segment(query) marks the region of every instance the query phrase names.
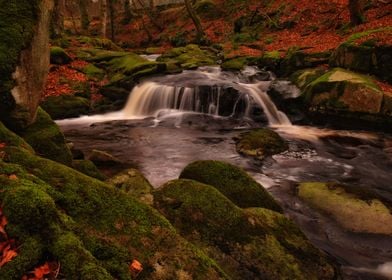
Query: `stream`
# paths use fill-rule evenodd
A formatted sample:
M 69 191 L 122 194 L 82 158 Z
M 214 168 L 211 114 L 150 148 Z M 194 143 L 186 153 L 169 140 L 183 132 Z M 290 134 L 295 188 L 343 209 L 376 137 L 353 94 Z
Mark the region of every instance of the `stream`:
M 223 72 L 217 67 L 203 67 L 196 70 L 189 70 L 179 74 L 154 77 L 143 81 L 134 88 L 124 109 L 118 112 L 58 121 L 67 139 L 86 154 L 95 149 L 106 151 L 125 162 L 138 167 L 155 187 L 178 177 L 182 169 L 192 161 L 209 159 L 226 161 L 243 168 L 272 193 L 285 209 L 286 215 L 294 219 L 314 245 L 331 255 L 342 265 L 344 279 L 392 279 L 392 236 L 347 232 L 328 216 L 318 213 L 301 202 L 296 195 L 297 182 L 339 182 L 374 191 L 385 199 L 392 202 L 392 135 L 363 131 L 336 130 L 307 126 L 292 125 L 288 116 L 279 110 L 266 92 L 272 87 L 278 88 L 284 99 L 296 98 L 300 92 L 287 82 L 275 80 L 274 75 L 250 66 L 240 73 Z M 261 161 L 239 155 L 236 151 L 234 138 L 243 131 L 268 125 L 289 142 L 289 150 Z

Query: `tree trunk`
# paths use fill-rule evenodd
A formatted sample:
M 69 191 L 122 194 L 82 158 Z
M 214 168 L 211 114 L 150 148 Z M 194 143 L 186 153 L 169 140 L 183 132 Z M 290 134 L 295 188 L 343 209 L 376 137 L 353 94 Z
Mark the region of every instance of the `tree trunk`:
M 114 4 L 114 0 L 109 0 L 108 4 L 109 6 L 109 11 L 110 29 L 110 39 L 113 41 L 115 41 L 115 17 Z
M 199 43 L 204 41 L 205 37 L 205 33 L 204 32 L 199 18 L 194 9 L 193 10 L 192 1 L 190 0 L 184 0 L 188 14 L 192 20 L 195 26 L 197 33 L 197 40 Z
M 88 14 L 87 9 L 87 0 L 79 0 L 79 7 L 81 19 L 81 27 L 83 31 L 87 31 L 90 23 Z
M 51 29 L 51 34 L 53 38 L 57 38 L 61 37 L 64 30 L 64 20 L 65 4 L 65 0 L 55 0 L 54 3 L 54 8 L 52 16 Z
M 128 24 L 131 20 L 132 18 L 132 14 L 129 0 L 125 0 L 124 3 L 124 15 L 123 22 L 124 24 Z
M 356 26 L 365 22 L 364 11 L 364 4 L 363 0 L 349 0 L 349 1 L 350 21 L 352 25 Z
M 108 37 L 107 36 L 107 28 L 108 12 L 108 8 L 107 1 L 109 0 L 100 0 L 100 4 L 101 24 L 101 36 L 104 38 Z

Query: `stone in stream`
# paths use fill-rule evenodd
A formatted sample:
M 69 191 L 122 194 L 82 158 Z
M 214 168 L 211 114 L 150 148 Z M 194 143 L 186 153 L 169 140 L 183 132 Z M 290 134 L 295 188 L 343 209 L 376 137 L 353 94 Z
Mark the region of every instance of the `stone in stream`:
M 248 156 L 257 158 L 258 159 L 262 159 L 266 157 L 286 151 L 288 148 L 288 146 L 284 139 L 283 139 L 275 132 L 266 128 L 254 130 L 240 134 L 238 138 L 236 138 L 236 148 L 238 153 Z
M 74 118 L 78 117 L 82 115 L 87 115 L 90 110 L 90 101 L 86 98 L 78 96 L 72 95 L 62 95 L 58 96 L 52 96 L 48 97 L 43 101 L 41 102 L 41 106 L 53 119 L 57 120 L 61 119 Z
M 298 196 L 306 203 L 312 207 L 326 214 L 331 217 L 347 230 L 354 232 L 379 234 L 388 235 L 392 235 L 392 206 L 376 195 L 368 191 L 362 189 L 340 185 L 333 183 L 321 183 L 314 182 L 310 183 L 303 183 L 298 186 Z
M 240 168 L 225 162 L 205 160 L 207 161 L 197 161 L 186 166 L 179 177 L 182 179 L 189 179 L 213 186 L 215 188 L 232 201 L 236 205 L 243 208 L 256 207 L 261 207 L 280 212 L 282 212 L 282 208 L 265 189 L 243 170 Z
M 214 187 L 196 181 L 183 179 L 168 182 L 154 192 L 154 205 L 173 225 L 182 236 L 208 253 L 232 279 L 334 279 L 335 275 L 334 268 L 330 260 L 310 243 L 296 225 L 282 214 L 263 208 L 255 208 L 241 209 Z M 221 176 L 229 176 L 228 172 Z

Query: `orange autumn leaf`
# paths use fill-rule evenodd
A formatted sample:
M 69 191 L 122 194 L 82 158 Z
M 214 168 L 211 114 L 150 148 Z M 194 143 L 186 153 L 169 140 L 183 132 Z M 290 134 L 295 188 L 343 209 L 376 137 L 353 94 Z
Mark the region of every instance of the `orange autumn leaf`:
M 0 216 L 0 233 L 4 235 L 4 236 L 8 236 L 7 235 L 4 228 L 7 224 L 8 222 L 7 218 L 4 216 Z
M 9 262 L 19 254 L 14 250 L 11 250 L 10 247 L 10 245 L 9 245 L 4 249 L 3 254 L 3 255 L 0 261 L 0 268 L 4 266 L 5 264 Z
M 50 273 L 51 273 L 51 271 L 48 263 L 46 262 L 45 264 L 39 267 L 34 269 L 34 275 L 36 279 L 41 279 L 46 275 Z
M 9 174 L 9 179 L 12 180 L 17 180 L 18 179 L 17 175 L 13 174 L 11 174 L 10 176 Z
M 139 261 L 135 260 L 133 260 L 130 266 L 130 270 L 135 273 L 138 274 L 143 270 L 143 266 L 142 265 Z
M 2 142 L 1 144 L 0 142 L 0 149 L 5 148 L 6 147 L 6 143 Z

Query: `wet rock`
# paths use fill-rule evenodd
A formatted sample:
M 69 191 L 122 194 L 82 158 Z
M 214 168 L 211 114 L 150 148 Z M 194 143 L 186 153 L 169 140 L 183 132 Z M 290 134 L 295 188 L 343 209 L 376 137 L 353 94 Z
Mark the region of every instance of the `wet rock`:
M 254 157 L 258 159 L 262 159 L 269 156 L 283 152 L 288 149 L 287 143 L 275 132 L 269 129 L 257 129 L 252 131 L 240 134 L 236 141 L 236 148 L 238 153 L 248 156 Z
M 334 110 L 374 114 L 380 113 L 384 95 L 378 86 L 371 78 L 362 75 L 338 68 L 336 68 L 328 72 L 307 85 L 304 90 L 304 100 L 310 105 L 310 110 L 322 111 Z
M 392 235 L 392 222 L 391 205 L 387 204 L 379 197 L 367 191 L 357 188 L 330 183 L 303 183 L 299 185 L 298 192 L 299 197 L 312 207 L 330 216 L 338 222 L 345 229 L 353 232 L 357 232 L 379 234 Z
M 51 47 L 50 52 L 50 63 L 52 64 L 56 64 L 60 65 L 69 64 L 72 60 L 71 58 L 66 52 L 63 48 L 55 46 L 56 47 Z
M 338 47 L 333 54 L 330 61 L 330 65 L 333 67 L 341 67 L 369 74 L 373 74 L 391 83 L 392 83 L 392 46 L 379 43 L 376 39 L 368 40 L 362 40 L 367 36 L 376 33 L 385 33 L 385 36 L 392 36 L 392 27 L 386 27 L 377 29 L 364 31 L 366 32 L 354 34 L 345 42 Z
M 42 108 L 55 120 L 62 119 L 79 117 L 79 116 L 88 114 L 90 109 L 90 103 L 88 99 L 82 97 L 71 95 L 61 95 L 59 96 L 51 96 L 45 99 L 41 104 Z
M 296 225 L 279 213 L 262 208 L 244 209 L 239 208 L 214 187 L 190 180 L 176 180 L 167 183 L 154 192 L 154 205 L 174 226 L 186 239 L 204 249 L 209 255 L 213 257 L 231 279 L 303 279 L 307 278 L 322 279 L 334 279 L 334 268 L 324 255 L 312 246 Z
M 87 159 L 93 162 L 98 166 L 110 166 L 121 165 L 124 163 L 112 155 L 106 152 L 98 150 L 92 150 L 90 154 L 87 157 Z
M 153 189 L 152 185 L 149 182 L 143 175 L 141 172 L 135 169 L 129 169 L 123 172 L 122 172 L 107 180 L 107 183 L 113 185 L 136 198 L 140 201 L 149 205 L 152 205 L 153 201 L 153 197 L 151 193 Z
M 214 161 L 197 161 L 187 166 L 181 173 L 180 178 L 183 179 L 189 179 L 213 186 L 232 201 L 236 205 L 243 208 L 252 207 L 261 207 L 281 212 L 283 210 L 280 206 L 265 189 L 244 171 L 240 168 L 224 162 Z

